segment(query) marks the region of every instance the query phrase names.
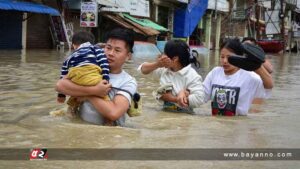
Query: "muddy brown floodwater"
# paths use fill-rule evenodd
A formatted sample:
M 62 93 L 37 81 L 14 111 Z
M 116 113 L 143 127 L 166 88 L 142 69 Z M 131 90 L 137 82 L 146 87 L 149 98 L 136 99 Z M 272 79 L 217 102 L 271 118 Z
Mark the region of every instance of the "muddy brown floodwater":
M 128 72 L 135 76 L 139 85 L 139 90 L 143 98 L 143 116 L 127 118 L 126 127 L 106 127 L 94 125 L 83 122 L 79 119 L 71 119 L 67 116 L 51 117 L 48 112 L 64 107 L 56 103 L 56 93 L 53 88 L 59 76 L 60 67 L 66 53 L 53 50 L 31 50 L 23 51 L 17 50 L 15 51 L 0 51 L 0 148 L 29 148 L 41 147 L 50 148 L 300 148 L 300 112 L 300 57 L 295 54 L 290 54 L 269 56 L 274 68 L 273 76 L 275 84 L 272 97 L 261 104 L 252 106 L 251 111 L 247 117 L 209 117 L 210 109 L 209 103 L 204 105 L 197 111 L 197 115 L 162 112 L 152 97 L 151 92 L 157 87 L 158 81 L 147 76 L 138 75 L 136 71 L 137 65 L 143 61 L 138 58 L 125 64 L 125 68 Z M 2 168 L 31 168 L 35 167 L 52 168 L 157 168 L 300 168 L 300 161 L 85 161 L 72 161 L 64 160 L 50 161 L 51 152 L 49 152 L 49 161 L 0 161 Z M 200 73 L 204 79 L 209 70 L 219 63 L 218 52 L 211 52 L 210 56 L 200 56 L 201 66 Z

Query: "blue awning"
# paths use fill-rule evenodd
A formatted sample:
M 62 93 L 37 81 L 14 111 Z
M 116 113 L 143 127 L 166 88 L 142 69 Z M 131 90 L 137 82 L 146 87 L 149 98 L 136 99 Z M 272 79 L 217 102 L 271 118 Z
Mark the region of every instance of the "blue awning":
M 174 21 L 174 37 L 189 37 L 192 33 L 204 14 L 207 8 L 208 4 L 208 0 L 190 0 L 190 1 L 186 8 L 184 9 L 179 9 L 175 10 Z
M 0 0 L 0 10 L 13 10 L 26 12 L 39 13 L 48 14 L 56 16 L 58 16 L 60 15 L 59 11 L 55 9 L 41 4 L 29 2 L 20 2 L 12 0 Z

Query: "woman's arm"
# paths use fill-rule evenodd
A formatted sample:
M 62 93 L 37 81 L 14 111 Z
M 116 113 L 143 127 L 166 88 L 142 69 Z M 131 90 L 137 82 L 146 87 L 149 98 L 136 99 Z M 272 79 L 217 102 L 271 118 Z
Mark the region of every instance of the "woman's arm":
M 273 82 L 271 74 L 266 70 L 264 66 L 262 66 L 256 70 L 255 69 L 255 73 L 257 73 L 261 78 L 263 82 L 264 88 L 267 89 L 272 89 L 273 87 Z
M 65 78 L 61 79 L 56 83 L 56 91 L 63 93 L 67 95 L 78 97 L 79 96 L 97 96 L 102 97 L 106 96 L 111 88 L 111 84 L 107 84 L 109 83 L 105 80 L 100 81 L 97 85 L 93 86 L 83 86 L 77 85 L 70 80 Z
M 205 78 L 203 82 L 204 94 L 205 94 L 204 101 L 204 102 L 208 102 L 211 98 L 212 87 L 213 75 L 214 73 L 213 72 L 217 69 L 214 69 L 210 71 Z
M 266 59 L 264 63 L 262 64 L 267 71 L 271 74 L 272 74 L 273 70 L 273 66 L 270 61 L 269 59 Z
M 88 97 L 88 99 L 93 105 L 98 112 L 101 112 L 101 116 L 102 115 L 106 118 L 112 121 L 114 121 L 118 119 L 128 110 L 129 106 L 129 102 L 127 98 L 125 96 L 121 95 L 116 95 L 113 100 L 109 100 L 109 101 L 102 99 L 98 97 L 92 97 L 94 96 Z

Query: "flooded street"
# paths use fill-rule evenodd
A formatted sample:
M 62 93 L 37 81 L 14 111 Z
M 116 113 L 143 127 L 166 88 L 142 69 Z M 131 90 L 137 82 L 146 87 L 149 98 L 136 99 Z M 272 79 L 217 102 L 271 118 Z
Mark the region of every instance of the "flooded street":
M 134 60 L 127 63 L 125 68 L 128 72 L 136 77 L 143 100 L 143 116 L 127 118 L 126 127 L 106 127 L 89 124 L 77 119 L 72 119 L 66 116 L 54 117 L 50 116 L 49 112 L 60 109 L 66 106 L 56 103 L 56 93 L 54 89 L 55 84 L 59 77 L 61 64 L 67 52 L 61 52 L 53 50 L 29 50 L 25 51 L 0 51 L 0 134 L 0 148 L 33 148 L 37 147 L 54 148 L 300 148 L 300 116 L 299 112 L 300 108 L 300 56 L 294 53 L 290 54 L 269 56 L 274 68 L 273 77 L 275 84 L 271 98 L 260 105 L 253 105 L 251 111 L 247 117 L 210 117 L 210 103 L 205 104 L 197 111 L 197 115 L 162 112 L 151 95 L 152 91 L 158 87 L 158 80 L 153 79 L 149 76 L 138 75 L 136 69 L 141 60 Z M 186 161 L 76 161 L 50 161 L 46 162 L 40 161 L 33 162 L 25 161 L 1 161 L 0 164 L 5 168 L 15 168 L 21 164 L 24 168 L 31 168 L 36 165 L 45 167 L 44 163 L 56 165 L 56 168 L 156 168 L 267 168 L 300 168 L 300 163 L 296 161 Z M 200 57 L 201 66 L 200 73 L 204 79 L 207 73 L 219 63 L 218 53 L 211 53 L 210 57 L 206 56 Z M 51 155 L 49 151 L 49 160 Z

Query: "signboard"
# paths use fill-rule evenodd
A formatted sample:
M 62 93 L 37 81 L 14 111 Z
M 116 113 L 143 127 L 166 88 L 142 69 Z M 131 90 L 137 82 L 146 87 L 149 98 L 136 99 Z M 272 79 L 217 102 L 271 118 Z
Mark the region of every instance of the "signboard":
M 120 12 L 127 12 L 131 15 L 146 17 L 150 17 L 150 11 L 149 0 L 105 0 L 110 2 L 108 3 L 101 2 L 104 0 L 97 0 L 98 3 L 104 5 L 108 5 L 105 7 L 101 7 L 101 11 Z
M 188 0 L 176 0 L 179 2 L 188 4 Z
M 119 7 L 118 3 L 117 5 L 117 0 L 97 0 L 97 3 L 101 5 L 109 6 L 114 7 Z
M 229 12 L 229 2 L 228 4 L 227 0 L 208 0 L 208 5 L 207 9 L 216 10 L 218 11 Z
M 258 4 L 266 8 L 270 9 L 271 7 L 271 0 L 258 0 Z
M 266 29 L 266 34 L 279 34 L 281 29 L 280 28 L 279 15 L 279 11 L 277 10 L 273 10 L 275 11 L 266 11 L 265 13 Z
M 97 27 L 98 25 L 98 4 L 95 2 L 81 2 L 81 9 L 80 22 L 80 26 L 83 27 Z
M 132 15 L 146 17 L 150 17 L 150 13 L 149 9 L 150 11 L 149 1 L 131 0 L 131 4 L 130 13 Z
M 102 7 L 101 6 L 100 11 L 111 12 L 128 12 L 129 14 L 129 11 L 122 7 L 108 6 L 106 7 Z

